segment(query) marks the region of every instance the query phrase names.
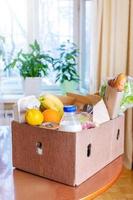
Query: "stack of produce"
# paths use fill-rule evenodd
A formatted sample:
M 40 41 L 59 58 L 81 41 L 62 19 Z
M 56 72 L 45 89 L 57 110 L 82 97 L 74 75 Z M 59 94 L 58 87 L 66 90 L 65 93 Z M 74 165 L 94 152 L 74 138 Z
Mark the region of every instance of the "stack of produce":
M 49 122 L 54 124 L 59 124 L 61 119 L 63 115 L 63 104 L 58 97 L 55 96 L 51 94 L 46 94 L 39 97 L 40 104 L 40 107 L 38 108 L 27 108 L 25 115 L 25 121 L 30 125 L 42 125 L 42 123 L 47 123 Z
M 61 122 L 64 118 L 61 118 L 64 116 L 64 112 L 63 109 L 65 106 L 62 102 L 57 96 L 50 94 L 44 94 L 37 98 L 34 96 L 27 96 L 23 98 L 18 101 L 18 105 L 19 117 L 17 121 L 18 121 L 21 123 L 25 122 L 30 125 L 34 126 L 38 126 L 41 128 L 53 129 L 57 129 L 60 130 L 60 126 Z M 75 117 L 78 118 L 79 121 L 81 125 L 82 129 L 86 129 L 93 128 L 95 127 L 95 123 L 92 122 L 92 113 L 90 113 L 90 108 L 89 110 L 84 109 L 81 111 L 77 110 L 75 114 L 76 114 Z M 69 106 L 73 106 L 71 105 L 69 104 Z M 72 104 L 75 102 L 71 101 L 73 102 Z M 77 104 L 76 107 L 77 109 Z

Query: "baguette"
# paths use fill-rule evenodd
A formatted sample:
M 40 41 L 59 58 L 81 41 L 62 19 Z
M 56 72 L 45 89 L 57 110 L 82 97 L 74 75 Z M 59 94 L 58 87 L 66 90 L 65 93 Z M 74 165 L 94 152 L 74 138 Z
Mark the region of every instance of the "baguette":
M 112 87 L 116 89 L 118 89 L 116 90 L 120 92 L 124 90 L 124 86 L 126 82 L 126 75 L 122 73 L 120 73 L 116 78 L 108 81 L 108 84 Z

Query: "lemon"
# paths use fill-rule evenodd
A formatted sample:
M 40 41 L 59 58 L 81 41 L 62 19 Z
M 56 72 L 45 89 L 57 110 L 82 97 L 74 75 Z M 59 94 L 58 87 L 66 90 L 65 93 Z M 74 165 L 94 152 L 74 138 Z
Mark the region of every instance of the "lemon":
M 42 113 L 40 113 L 42 112 L 36 109 L 29 109 L 26 111 L 25 118 L 26 122 L 31 125 L 41 125 L 43 121 L 44 118 Z

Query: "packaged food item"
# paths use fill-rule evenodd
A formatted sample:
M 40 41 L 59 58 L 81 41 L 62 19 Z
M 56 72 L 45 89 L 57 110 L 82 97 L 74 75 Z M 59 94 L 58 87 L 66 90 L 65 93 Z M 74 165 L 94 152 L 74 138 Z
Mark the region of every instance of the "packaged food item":
M 81 123 L 88 121 L 93 121 L 93 114 L 92 113 L 84 112 L 84 111 L 76 114 L 78 117 Z
M 90 121 L 88 121 L 84 123 L 83 122 L 82 127 L 83 131 L 84 129 L 88 129 L 95 128 L 97 126 L 99 126 L 94 123 Z
M 123 91 L 124 89 L 124 88 L 126 81 L 126 75 L 122 73 L 118 74 L 114 79 L 110 79 L 108 82 L 109 86 L 112 86 L 110 87 L 114 88 L 119 92 Z
M 83 108 L 83 112 L 84 111 L 90 114 L 91 115 L 93 115 L 93 105 L 85 104 Z
M 83 109 L 82 108 L 83 112 L 81 112 L 80 117 L 81 118 L 86 117 L 82 115 L 86 115 L 87 119 L 87 121 L 89 121 L 93 122 L 93 123 L 98 125 L 99 123 L 99 125 L 105 122 L 110 120 L 109 114 L 105 104 L 103 100 L 102 98 L 101 100 L 94 105 L 88 104 L 84 104 Z
M 121 73 L 116 76 L 117 77 L 111 78 L 106 78 L 108 79 L 104 81 L 99 90 L 99 93 L 101 97 L 104 97 L 105 96 L 105 92 L 108 85 L 109 86 L 112 88 L 115 88 L 117 92 L 119 92 L 124 91 L 126 82 L 127 82 L 127 76 L 125 74 Z
M 52 130 L 58 130 L 59 126 L 59 124 L 52 122 L 46 122 L 44 123 L 43 123 L 38 127 Z
M 85 129 L 95 128 L 96 126 L 97 125 L 93 122 L 93 118 L 92 114 L 86 112 L 82 112 L 77 114 L 79 119 L 82 126 L 83 131 Z
M 105 90 L 105 95 L 104 99 L 106 106 L 107 107 L 110 118 L 110 119 L 114 119 L 115 118 L 119 115 L 120 109 L 120 103 L 123 97 L 124 92 L 122 91 L 117 91 L 117 89 L 115 88 L 110 87 L 112 86 L 107 85 L 106 92 Z
M 82 130 L 82 128 L 79 118 L 78 120 L 78 116 L 76 114 L 77 107 L 74 105 L 66 105 L 68 106 L 64 106 L 64 115 L 60 123 L 59 129 L 60 131 L 73 132 L 77 132 Z
M 100 96 L 104 98 L 106 101 L 106 105 L 108 100 L 108 109 L 113 110 L 114 108 L 115 112 L 114 116 L 118 115 L 124 112 L 129 108 L 133 107 L 133 77 L 129 76 L 126 77 L 126 76 L 121 73 L 121 74 L 118 75 L 117 78 L 111 79 L 106 80 L 101 86 L 99 92 Z M 111 104 L 109 101 L 110 98 Z

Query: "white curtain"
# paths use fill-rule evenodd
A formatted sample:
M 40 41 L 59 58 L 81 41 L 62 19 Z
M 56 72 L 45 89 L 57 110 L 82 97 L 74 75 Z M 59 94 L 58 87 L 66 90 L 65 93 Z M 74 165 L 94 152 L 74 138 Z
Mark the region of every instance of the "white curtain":
M 110 77 L 122 72 L 128 75 L 133 76 L 133 0 L 96 0 L 96 16 L 95 27 L 94 38 L 91 61 L 91 66 L 93 69 L 93 75 L 92 92 L 97 91 L 102 82 L 106 77 Z M 126 112 L 125 133 L 125 164 L 128 168 L 132 168 L 133 142 L 133 110 L 131 109 Z

